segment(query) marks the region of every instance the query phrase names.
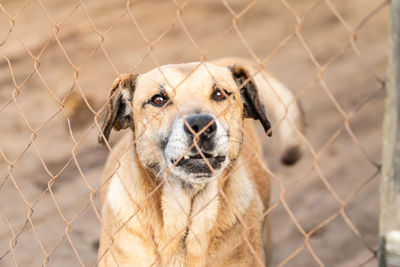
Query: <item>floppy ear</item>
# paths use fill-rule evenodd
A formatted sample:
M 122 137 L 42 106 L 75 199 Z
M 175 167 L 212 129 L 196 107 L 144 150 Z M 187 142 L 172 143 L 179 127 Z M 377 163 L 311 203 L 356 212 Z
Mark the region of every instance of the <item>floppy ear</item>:
M 136 79 L 138 75 L 134 75 L 129 73 L 124 73 L 119 76 L 114 82 L 109 92 L 108 98 L 107 111 L 105 119 L 102 127 L 101 132 L 98 137 L 98 141 L 100 145 L 105 146 L 105 140 L 108 140 L 110 134 L 113 127 L 117 131 L 130 127 L 133 131 L 132 103 L 132 99 L 135 87 Z
M 272 132 L 270 131 L 271 125 L 265 113 L 262 105 L 259 98 L 258 90 L 254 81 L 248 71 L 240 66 L 234 65 L 227 67 L 232 71 L 233 78 L 240 90 L 241 97 L 243 105 L 243 113 L 245 118 L 252 118 L 260 121 L 264 129 L 268 136 L 272 136 Z

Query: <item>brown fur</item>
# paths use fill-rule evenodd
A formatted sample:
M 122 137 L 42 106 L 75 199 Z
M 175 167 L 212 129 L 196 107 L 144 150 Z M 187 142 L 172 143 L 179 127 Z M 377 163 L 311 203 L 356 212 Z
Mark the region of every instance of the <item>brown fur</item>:
M 201 69 L 193 71 L 196 65 L 192 63 L 181 65 L 163 67 L 163 76 L 156 70 L 147 74 L 150 78 L 137 81 L 134 94 L 132 107 L 134 131 L 126 136 L 116 145 L 107 161 L 103 175 L 102 202 L 102 230 L 99 252 L 99 266 L 261 266 L 265 264 L 265 258 L 269 259 L 270 237 L 268 220 L 262 216 L 269 206 L 270 188 L 268 173 L 263 165 L 261 144 L 249 120 L 243 120 L 244 113 L 238 89 L 228 69 L 209 64 Z M 229 142 L 230 146 L 229 155 L 232 163 L 224 170 L 223 174 L 200 186 L 187 187 L 181 182 L 168 177 L 160 179 L 147 167 L 156 162 L 160 162 L 161 155 L 154 140 L 167 129 L 177 114 L 185 114 L 194 110 L 212 112 L 221 122 L 230 125 Z M 156 85 L 171 83 L 174 87 L 171 106 L 163 109 L 144 108 L 142 104 L 152 93 L 157 92 Z M 234 94 L 225 104 L 210 102 L 208 88 L 215 77 L 226 87 L 235 90 Z M 185 80 L 178 72 L 184 75 L 193 73 Z M 122 82 L 117 80 L 121 90 L 125 89 Z M 264 95 L 263 88 L 258 88 L 259 94 Z M 208 76 L 208 72 L 214 73 L 212 77 Z M 164 81 L 164 75 L 171 80 Z M 103 134 L 100 139 L 109 138 Z M 278 88 L 286 92 L 287 88 Z

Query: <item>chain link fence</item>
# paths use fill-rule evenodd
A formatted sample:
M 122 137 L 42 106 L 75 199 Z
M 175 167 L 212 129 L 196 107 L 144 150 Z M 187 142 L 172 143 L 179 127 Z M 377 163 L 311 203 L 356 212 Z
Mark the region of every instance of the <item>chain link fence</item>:
M 142 73 L 165 64 L 195 61 L 207 61 L 226 56 L 238 56 L 251 59 L 289 86 L 303 106 L 307 124 L 306 135 L 296 129 L 306 148 L 304 158 L 294 166 L 286 167 L 279 163 L 282 147 L 277 137 L 267 138 L 259 125 L 257 129 L 263 141 L 264 156 L 271 181 L 271 205 L 264 215 L 270 217 L 273 249 L 272 266 L 373 266 L 377 265 L 378 233 L 378 183 L 381 165 L 380 160 L 389 10 L 389 1 L 280 0 L 266 1 L 85 1 L 4 0 L 0 4 L 0 85 L 0 133 L 0 266 L 92 266 L 98 264 L 97 254 L 102 223 L 100 201 L 101 173 L 111 148 L 125 133 L 114 133 L 106 149 L 98 148 L 97 139 L 106 110 L 109 85 L 123 72 Z M 273 131 L 284 121 L 284 117 L 273 122 Z

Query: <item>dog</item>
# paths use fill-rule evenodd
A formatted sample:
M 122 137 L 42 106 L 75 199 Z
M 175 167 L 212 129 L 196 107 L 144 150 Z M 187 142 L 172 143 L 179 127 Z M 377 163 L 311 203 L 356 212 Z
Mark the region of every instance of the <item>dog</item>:
M 259 71 L 253 62 L 235 58 L 224 58 L 211 63 L 201 62 L 161 66 L 141 75 L 123 74 L 115 81 L 110 89 L 106 116 L 99 138 L 100 144 L 109 146 L 107 141 L 112 130 L 131 129 L 118 143 L 109 156 L 103 173 L 101 194 L 102 210 L 102 229 L 98 257 L 98 266 L 262 266 L 270 263 L 271 251 L 269 223 L 265 213 L 269 207 L 270 185 L 268 171 L 263 162 L 262 146 L 250 119 L 258 120 L 267 135 L 271 135 L 271 126 L 265 111 L 282 120 L 278 132 L 285 144 L 282 160 L 285 164 L 294 164 L 301 156 L 304 144 L 296 130 L 304 132 L 304 125 L 302 112 L 291 91 L 265 71 Z

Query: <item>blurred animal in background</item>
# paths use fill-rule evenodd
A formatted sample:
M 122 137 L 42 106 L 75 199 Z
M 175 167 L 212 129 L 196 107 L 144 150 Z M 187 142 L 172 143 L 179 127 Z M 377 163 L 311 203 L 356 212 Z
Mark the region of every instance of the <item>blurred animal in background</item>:
M 76 92 L 72 92 L 66 96 L 64 103 L 64 112 L 65 116 L 69 119 L 72 130 L 80 130 L 87 126 L 93 122 L 94 116 L 93 112 L 89 109 L 82 95 Z M 88 102 L 95 105 L 95 104 L 91 97 L 85 96 Z
M 268 218 L 262 214 L 269 208 L 270 184 L 268 171 L 263 162 L 261 141 L 254 131 L 251 119 L 258 121 L 267 135 L 271 135 L 271 125 L 266 114 L 270 114 L 278 120 L 285 117 L 277 130 L 282 139 L 283 163 L 294 164 L 301 156 L 303 143 L 292 126 L 304 131 L 302 112 L 291 91 L 265 71 L 259 71 L 251 61 L 234 58 L 226 58 L 209 63 L 199 62 L 161 66 L 141 75 L 122 74 L 111 87 L 106 118 L 98 140 L 102 145 L 106 144 L 112 129 L 119 130 L 129 128 L 129 132 L 114 148 L 105 166 L 102 181 L 102 229 L 98 258 L 99 266 L 250 266 L 269 264 L 271 255 L 270 233 Z

